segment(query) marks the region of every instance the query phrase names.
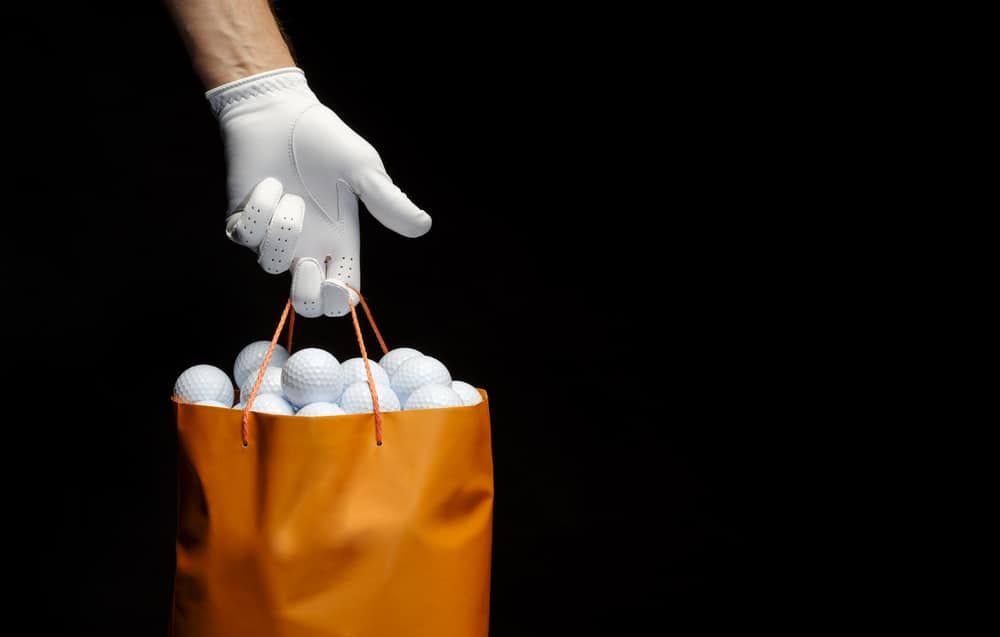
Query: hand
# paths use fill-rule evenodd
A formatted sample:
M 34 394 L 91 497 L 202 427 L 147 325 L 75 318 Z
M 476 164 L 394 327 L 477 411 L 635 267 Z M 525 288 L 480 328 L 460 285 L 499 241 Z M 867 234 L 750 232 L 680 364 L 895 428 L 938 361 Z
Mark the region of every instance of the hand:
M 358 199 L 385 226 L 406 237 L 417 237 L 429 231 L 432 218 L 413 204 L 390 179 L 376 150 L 346 125 L 333 111 L 321 104 L 308 87 L 304 73 L 295 67 L 262 73 L 212 89 L 206 95 L 220 123 L 226 153 L 229 208 L 225 231 L 230 239 L 257 252 L 259 265 L 271 274 L 292 270 L 291 296 L 296 313 L 306 317 L 343 316 L 358 297 L 349 287 L 360 290 Z

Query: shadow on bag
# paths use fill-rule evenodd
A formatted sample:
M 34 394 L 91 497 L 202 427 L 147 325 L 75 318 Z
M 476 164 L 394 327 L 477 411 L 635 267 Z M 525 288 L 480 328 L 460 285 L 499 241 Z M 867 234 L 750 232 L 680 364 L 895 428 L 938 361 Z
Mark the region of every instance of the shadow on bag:
M 474 406 L 381 412 L 368 369 L 375 413 L 314 417 L 274 415 L 249 411 L 264 373 L 262 368 L 244 411 L 183 403 L 172 397 L 179 439 L 176 565 L 170 634 L 174 637 L 482 637 L 488 635 L 490 566 L 494 490 L 489 409 L 486 391 L 478 389 L 484 400 Z M 266 367 L 289 315 L 290 302 L 285 307 L 262 367 Z M 362 356 L 368 361 L 358 319 L 352 306 L 352 317 Z M 363 299 L 362 304 L 384 353 L 387 349 Z M 293 314 L 287 331 L 290 351 Z

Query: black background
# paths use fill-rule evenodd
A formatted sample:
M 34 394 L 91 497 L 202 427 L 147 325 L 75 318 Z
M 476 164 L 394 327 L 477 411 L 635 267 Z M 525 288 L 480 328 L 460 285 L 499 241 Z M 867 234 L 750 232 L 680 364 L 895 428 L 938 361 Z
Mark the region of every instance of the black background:
M 768 523 L 761 504 L 761 408 L 759 352 L 769 347 L 757 330 L 766 313 L 768 253 L 747 248 L 754 215 L 738 203 L 756 186 L 738 166 L 755 160 L 748 148 L 754 97 L 738 77 L 738 57 L 716 66 L 716 51 L 690 34 L 697 24 L 597 8 L 543 16 L 530 7 L 496 6 L 472 13 L 350 15 L 335 3 L 285 2 L 277 12 L 316 95 L 380 151 L 390 176 L 435 220 L 430 234 L 415 240 L 396 236 L 362 212 L 362 286 L 389 345 L 412 345 L 445 361 L 455 376 L 487 389 L 491 398 L 496 486 L 491 636 L 638 635 L 649 621 L 655 633 L 749 621 L 768 597 L 766 556 L 754 537 Z M 228 366 L 243 344 L 269 336 L 287 293 L 289 276 L 268 276 L 222 233 L 226 199 L 221 139 L 189 60 L 165 12 L 153 2 L 122 8 L 41 9 L 7 20 L 22 59 L 7 134 L 17 158 L 9 240 L 27 241 L 29 259 L 7 265 L 13 344 L 24 370 L 17 400 L 40 414 L 11 441 L 11 458 L 31 468 L 10 483 L 27 567 L 19 583 L 27 602 L 40 605 L 38 634 L 162 636 L 169 612 L 173 554 L 176 443 L 169 397 L 176 375 L 197 362 Z M 354 355 L 348 319 L 299 319 L 296 344 L 324 346 L 343 359 Z

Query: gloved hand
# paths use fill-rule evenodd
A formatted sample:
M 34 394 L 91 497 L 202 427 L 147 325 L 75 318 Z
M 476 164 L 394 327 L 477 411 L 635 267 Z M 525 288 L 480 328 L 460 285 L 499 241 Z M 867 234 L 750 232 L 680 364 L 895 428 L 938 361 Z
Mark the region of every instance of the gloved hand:
M 220 124 L 226 154 L 229 203 L 226 231 L 230 239 L 257 252 L 259 264 L 269 273 L 292 272 L 291 296 L 296 313 L 308 317 L 345 315 L 357 297 L 347 286 L 360 290 L 358 197 L 382 224 L 406 237 L 417 237 L 429 231 L 432 218 L 413 204 L 390 179 L 376 150 L 314 96 L 301 69 L 288 68 L 262 73 L 211 89 L 205 94 Z

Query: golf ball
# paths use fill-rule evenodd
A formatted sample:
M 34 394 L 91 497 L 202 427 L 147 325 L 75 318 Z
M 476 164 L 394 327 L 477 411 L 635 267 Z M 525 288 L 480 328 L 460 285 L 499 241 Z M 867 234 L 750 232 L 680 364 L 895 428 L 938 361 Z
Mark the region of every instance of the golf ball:
M 429 384 L 421 387 L 412 392 L 406 401 L 405 406 L 406 410 L 453 407 L 463 406 L 462 397 L 454 390 L 447 386 L 436 384 Z
M 235 360 L 233 372 L 233 377 L 237 386 L 242 387 L 248 376 L 262 366 L 266 353 L 270 345 L 270 341 L 264 340 L 258 340 L 244 347 L 238 354 Z M 269 366 L 281 368 L 289 357 L 288 351 L 280 344 L 276 344 Z
M 174 394 L 181 402 L 196 403 L 203 400 L 212 400 L 230 405 L 234 398 L 234 390 L 233 383 L 225 372 L 219 368 L 208 364 L 199 364 L 188 368 L 176 379 L 174 390 Z
M 399 347 L 391 350 L 384 355 L 378 361 L 381 367 L 391 376 L 396 372 L 401 364 L 406 360 L 415 357 L 424 355 L 421 352 L 413 348 L 405 347 Z
M 314 402 L 333 402 L 337 400 L 343 387 L 339 369 L 340 365 L 338 361 L 330 352 L 317 348 L 307 348 L 297 351 L 290 356 L 282 368 L 282 387 L 284 395 L 292 404 L 302 406 Z
M 340 404 L 344 411 L 349 414 L 360 413 L 373 413 L 373 405 L 368 383 L 359 381 L 347 386 L 341 395 Z M 383 384 L 376 384 L 375 387 L 379 402 L 380 411 L 398 411 L 401 407 L 399 398 L 390 386 Z
M 343 386 L 345 387 L 356 382 L 362 381 L 367 382 L 367 376 L 364 364 L 364 359 L 360 357 L 356 357 L 344 361 L 341 365 L 340 369 Z M 376 383 L 380 383 L 386 385 L 390 384 L 389 376 L 379 363 L 369 359 L 369 365 L 371 369 L 373 379 Z
M 295 411 L 293 407 L 289 402 L 279 395 L 275 394 L 263 394 L 256 397 L 251 406 L 251 411 L 264 413 L 286 415 L 294 415 Z
M 463 405 L 470 406 L 482 402 L 482 397 L 478 390 L 472 385 L 463 381 L 455 380 L 451 384 L 451 388 L 462 398 Z
M 391 385 L 401 399 L 405 403 L 408 396 L 417 389 L 425 385 L 434 384 L 450 387 L 452 380 L 450 373 L 443 363 L 433 357 L 424 355 L 406 360 L 400 365 L 395 374 L 391 375 Z
M 340 406 L 335 403 L 325 402 L 315 402 L 304 406 L 296 412 L 295 416 L 325 416 L 344 415 L 346 412 Z
M 230 408 L 230 405 L 216 400 L 207 399 L 195 403 L 196 405 L 211 406 L 217 407 Z
M 282 384 L 282 369 L 271 365 L 268 366 L 264 373 L 258 392 L 258 396 L 265 394 L 276 394 L 280 395 L 283 393 Z M 247 375 L 245 382 L 240 386 L 240 399 L 244 400 L 249 397 L 261 368 L 257 368 Z

